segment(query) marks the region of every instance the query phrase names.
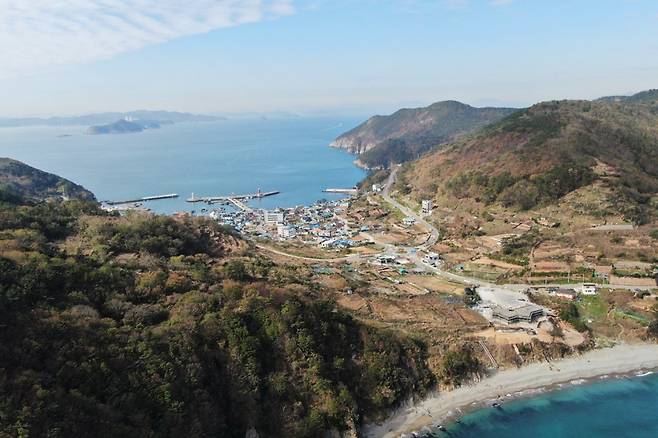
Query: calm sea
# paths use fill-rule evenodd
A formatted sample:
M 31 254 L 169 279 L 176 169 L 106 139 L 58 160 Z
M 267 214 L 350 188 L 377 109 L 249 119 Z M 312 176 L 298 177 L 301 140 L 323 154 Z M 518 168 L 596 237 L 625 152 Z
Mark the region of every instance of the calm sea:
M 517 438 L 521 437 L 544 438 L 566 437 L 583 438 L 629 438 L 658 437 L 658 375 L 608 380 L 576 386 L 527 399 L 521 399 L 503 404 L 502 409 L 489 408 L 473 412 L 463 417 L 460 424 L 454 424 L 447 428 L 447 432 L 438 432 L 434 435 L 438 437 Z
M 256 207 L 271 208 L 310 204 L 322 198 L 332 199 L 337 197 L 322 193 L 323 188 L 350 188 L 366 175 L 352 164 L 354 156 L 327 146 L 336 136 L 358 124 L 359 120 L 321 118 L 272 119 L 232 120 L 204 123 L 181 123 L 135 134 L 84 136 L 85 127 L 0 128 L 0 155 L 17 159 L 37 168 L 63 176 L 88 188 L 101 200 L 121 200 L 173 193 L 181 195 L 180 199 L 151 202 L 144 205 L 157 212 L 168 213 L 201 208 L 186 203 L 185 199 L 193 193 L 198 196 L 213 196 L 256 192 L 259 187 L 262 191 L 279 190 L 282 194 L 249 203 Z

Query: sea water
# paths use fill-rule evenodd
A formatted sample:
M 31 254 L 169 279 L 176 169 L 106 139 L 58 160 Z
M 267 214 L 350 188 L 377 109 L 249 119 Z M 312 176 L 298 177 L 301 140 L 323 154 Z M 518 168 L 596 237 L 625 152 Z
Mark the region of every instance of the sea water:
M 180 123 L 132 134 L 85 135 L 86 127 L 50 127 L 0 128 L 0 156 L 14 158 L 32 166 L 67 178 L 91 190 L 99 200 L 130 200 L 147 196 L 177 193 L 181 198 L 144 203 L 144 207 L 160 213 L 199 210 L 203 205 L 185 203 L 193 192 L 196 196 L 217 196 L 278 190 L 281 194 L 249 202 L 253 207 L 262 208 L 288 207 L 311 204 L 320 199 L 336 199 L 336 195 L 322 193 L 325 188 L 351 188 L 365 176 L 365 172 L 353 165 L 353 155 L 327 146 L 337 136 L 359 123 L 357 119 L 315 118 L 227 120 L 198 123 Z
M 478 410 L 464 416 L 459 424 L 455 423 L 447 427 L 445 432 L 435 432 L 434 436 L 491 438 L 519 437 L 548 438 L 564 437 L 585 438 L 615 438 L 626 437 L 633 438 L 658 438 L 658 376 L 652 375 L 641 377 L 617 378 L 572 386 L 531 398 L 504 402 L 500 409 L 488 408 Z

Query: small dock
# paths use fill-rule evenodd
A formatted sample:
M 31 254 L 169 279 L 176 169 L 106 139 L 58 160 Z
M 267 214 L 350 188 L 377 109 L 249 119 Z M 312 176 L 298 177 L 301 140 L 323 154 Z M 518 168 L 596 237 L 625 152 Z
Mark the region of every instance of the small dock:
M 131 200 L 113 201 L 106 201 L 105 203 L 112 206 L 115 205 L 129 204 L 145 202 L 152 201 L 167 199 L 172 199 L 180 197 L 178 194 L 167 194 L 163 195 L 149 196 Z
M 352 195 L 354 195 L 358 194 L 358 189 L 354 188 L 328 188 L 323 190 L 324 193 L 347 194 Z

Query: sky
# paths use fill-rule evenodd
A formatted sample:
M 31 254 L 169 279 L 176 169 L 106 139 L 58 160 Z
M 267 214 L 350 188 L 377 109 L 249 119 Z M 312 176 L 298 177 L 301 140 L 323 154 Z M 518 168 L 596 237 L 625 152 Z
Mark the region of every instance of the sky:
M 658 0 L 149 0 L 0 0 L 0 117 L 70 115 L 95 112 L 159 109 L 219 114 L 276 112 L 315 115 L 387 114 L 401 107 L 420 106 L 451 98 L 474 105 L 525 106 L 543 100 L 625 94 L 658 87 Z

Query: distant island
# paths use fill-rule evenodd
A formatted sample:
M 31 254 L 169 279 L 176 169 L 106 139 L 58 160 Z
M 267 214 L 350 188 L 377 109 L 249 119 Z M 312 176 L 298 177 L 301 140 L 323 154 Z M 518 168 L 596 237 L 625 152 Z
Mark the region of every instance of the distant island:
M 225 117 L 194 114 L 181 112 L 138 110 L 124 113 L 116 112 L 98 113 L 76 116 L 39 118 L 35 117 L 17 118 L 0 118 L 0 127 L 54 126 L 89 126 L 109 124 L 113 123 L 120 119 L 147 121 L 166 121 L 171 123 L 188 122 L 210 122 L 214 121 L 225 120 Z
M 174 122 L 168 121 L 158 121 L 136 120 L 122 119 L 115 122 L 107 124 L 93 126 L 89 127 L 86 133 L 91 135 L 110 134 L 119 134 L 136 133 L 141 132 L 147 129 L 159 129 L 162 124 L 171 124 Z

